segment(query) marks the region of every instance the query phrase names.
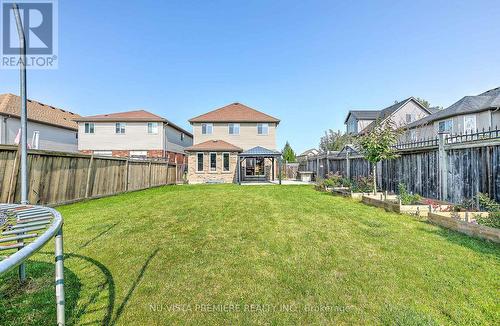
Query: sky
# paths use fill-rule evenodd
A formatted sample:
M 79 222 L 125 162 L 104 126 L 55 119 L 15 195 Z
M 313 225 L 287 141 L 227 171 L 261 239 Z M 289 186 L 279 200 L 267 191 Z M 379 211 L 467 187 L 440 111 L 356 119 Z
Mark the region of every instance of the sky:
M 326 129 L 345 130 L 344 119 L 349 109 L 381 109 L 409 96 L 422 97 L 434 105 L 447 107 L 465 95 L 475 95 L 500 85 L 500 1 L 236 1 L 79 1 L 59 0 L 59 69 L 28 71 L 28 97 L 58 107 L 84 115 L 120 112 L 140 108 L 156 113 L 189 130 L 188 119 L 233 102 L 240 102 L 281 119 L 277 134 L 277 145 L 281 149 L 288 140 L 297 153 L 316 146 Z M 19 76 L 16 70 L 0 70 L 0 93 L 19 93 Z

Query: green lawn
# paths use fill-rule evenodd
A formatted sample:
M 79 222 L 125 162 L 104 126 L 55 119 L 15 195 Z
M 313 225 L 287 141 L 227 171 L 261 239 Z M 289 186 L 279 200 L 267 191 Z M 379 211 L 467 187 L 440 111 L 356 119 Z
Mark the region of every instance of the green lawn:
M 500 246 L 439 228 L 407 216 L 393 214 L 346 199 L 314 191 L 310 186 L 268 186 L 205 185 L 201 186 L 168 186 L 60 207 L 65 219 L 67 318 L 71 324 L 222 324 L 367 324 L 500 324 Z M 53 244 L 33 257 L 26 268 L 31 281 L 22 289 L 18 288 L 14 272 L 0 280 L 0 325 L 29 324 L 35 325 L 55 323 L 53 288 Z

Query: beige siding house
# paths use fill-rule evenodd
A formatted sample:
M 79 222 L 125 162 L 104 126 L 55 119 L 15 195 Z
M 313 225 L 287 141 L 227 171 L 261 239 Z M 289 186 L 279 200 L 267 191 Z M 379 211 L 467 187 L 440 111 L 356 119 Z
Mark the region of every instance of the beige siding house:
M 472 133 L 478 131 L 492 129 L 497 129 L 500 124 L 500 87 L 486 91 L 476 96 L 466 96 L 461 99 L 447 108 L 408 125 L 404 136 L 406 141 L 427 139 L 437 137 L 438 133 L 443 132 L 455 135 L 458 134 Z
M 193 127 L 194 145 L 185 149 L 188 153 L 188 179 L 190 183 L 225 183 L 245 181 L 263 181 L 276 178 L 277 164 L 280 154 L 276 149 L 276 130 L 280 121 L 271 116 L 239 103 L 234 103 L 188 120 Z
M 185 161 L 185 148 L 192 145 L 192 134 L 169 121 L 159 116 L 144 110 L 137 110 L 125 112 L 83 117 L 77 119 L 79 137 L 78 148 L 80 152 L 104 156 L 139 158 L 158 158 L 167 159 L 174 162 L 181 163 Z
M 398 128 L 404 127 L 409 124 L 430 115 L 431 113 L 428 109 L 421 105 L 419 101 L 412 97 L 410 97 L 394 104 L 381 110 L 350 110 L 345 120 L 346 128 L 347 133 L 354 134 L 359 134 L 367 131 L 374 127 L 376 121 L 379 120 L 383 123 L 390 121 Z
M 27 116 L 28 120 L 27 127 L 27 139 L 29 148 L 53 151 L 72 152 L 78 152 L 77 141 L 78 141 L 77 124 L 73 119 L 81 117 L 79 115 L 69 111 L 36 101 L 28 99 L 27 104 Z M 13 145 L 18 143 L 21 125 L 20 120 L 20 105 L 21 101 L 19 96 L 12 94 L 0 94 L 0 144 Z

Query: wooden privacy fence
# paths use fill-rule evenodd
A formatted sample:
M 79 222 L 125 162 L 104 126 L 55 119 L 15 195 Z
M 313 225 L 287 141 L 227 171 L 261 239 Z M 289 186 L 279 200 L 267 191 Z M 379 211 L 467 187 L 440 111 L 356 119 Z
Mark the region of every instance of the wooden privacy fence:
M 444 200 L 459 204 L 465 199 L 470 199 L 480 192 L 489 194 L 491 198 L 500 201 L 500 138 L 498 130 L 494 130 L 466 137 L 449 136 L 444 134 L 437 138 L 428 141 L 414 142 L 397 145 L 399 157 L 393 160 L 379 162 L 377 169 L 377 184 L 383 190 L 395 192 L 399 183 L 404 183 L 409 191 L 420 194 L 425 197 Z M 371 175 L 371 164 L 357 153 L 340 151 L 324 153 L 314 156 L 303 158 L 300 167 L 301 171 L 313 171 L 316 176 L 324 177 L 330 172 L 337 172 L 352 180 L 358 177 Z
M 130 160 L 126 158 L 98 157 L 76 153 L 53 152 L 37 150 L 28 150 L 28 201 L 33 204 L 61 204 L 90 198 L 94 198 L 158 186 L 177 183 L 182 172 L 182 167 L 163 161 Z M 0 145 L 0 202 L 11 203 L 20 201 L 20 160 L 17 147 L 13 146 Z

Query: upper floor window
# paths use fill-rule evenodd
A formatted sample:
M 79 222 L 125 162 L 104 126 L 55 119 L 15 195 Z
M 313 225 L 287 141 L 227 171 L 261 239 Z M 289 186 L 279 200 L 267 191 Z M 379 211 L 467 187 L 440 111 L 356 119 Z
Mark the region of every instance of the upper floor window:
M 269 126 L 268 123 L 258 123 L 257 126 L 257 130 L 259 135 L 268 135 L 269 130 Z
M 85 133 L 88 134 L 90 133 L 93 134 L 95 130 L 95 126 L 94 123 L 92 123 L 86 122 L 84 125 Z
M 230 123 L 228 124 L 229 134 L 235 135 L 238 135 L 240 132 L 240 124 L 238 123 Z
M 124 134 L 125 132 L 125 130 L 126 124 L 122 122 L 117 122 L 115 125 L 115 133 L 118 134 Z
M 410 123 L 415 120 L 416 119 L 414 119 L 412 114 L 406 114 L 406 123 Z
M 439 121 L 439 132 L 452 132 L 453 126 L 453 122 L 454 121 L 450 120 Z
M 203 123 L 202 126 L 202 134 L 212 134 L 213 130 L 213 124 L 211 123 Z
M 183 141 L 184 140 L 184 136 L 185 136 L 183 132 L 181 132 L 180 135 L 180 140 Z
M 148 122 L 148 133 L 151 134 L 157 134 L 158 132 L 158 123 L 156 122 Z
M 476 131 L 476 115 L 467 115 L 465 116 L 464 117 L 464 131 L 467 133 L 472 133 Z

